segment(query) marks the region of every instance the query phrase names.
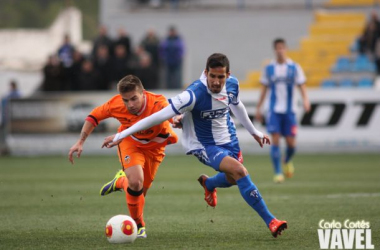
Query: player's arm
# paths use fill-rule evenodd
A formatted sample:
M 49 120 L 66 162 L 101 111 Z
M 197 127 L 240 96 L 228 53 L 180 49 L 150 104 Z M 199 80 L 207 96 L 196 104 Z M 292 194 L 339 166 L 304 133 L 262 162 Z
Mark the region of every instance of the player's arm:
M 310 104 L 308 96 L 306 89 L 305 84 L 300 84 L 302 85 L 299 85 L 300 92 L 303 100 L 303 104 L 304 110 L 308 113 L 310 110 Z
M 263 69 L 263 70 L 260 77 L 260 83 L 262 84 L 261 91 L 258 103 L 256 107 L 256 111 L 255 118 L 257 121 L 261 123 L 263 121 L 263 117 L 261 112 L 262 106 L 266 97 L 269 83 L 269 80 L 267 76 L 267 70 L 268 66 Z
M 74 164 L 73 155 L 76 151 L 77 153 L 77 157 L 80 158 L 80 156 L 83 150 L 83 145 L 89 135 L 91 134 L 95 127 L 92 123 L 86 120 L 83 126 L 81 131 L 80 136 L 77 142 L 70 148 L 68 156 L 71 163 Z
M 69 160 L 74 165 L 73 154 L 76 152 L 79 159 L 83 149 L 83 145 L 87 138 L 92 132 L 97 125 L 98 125 L 100 121 L 107 118 L 111 116 L 109 109 L 110 105 L 110 103 L 108 102 L 104 104 L 95 108 L 87 117 L 82 128 L 80 136 L 76 143 L 70 148 L 68 156 Z
M 240 101 L 239 103 L 235 104 L 231 104 L 230 107 L 233 113 L 248 132 L 253 136 L 255 140 L 259 143 L 260 147 L 263 147 L 264 144 L 270 144 L 270 140 L 268 136 L 264 134 L 255 128 L 250 119 L 243 103 Z
M 105 147 L 110 148 L 120 143 L 122 139 L 133 134 L 142 130 L 144 130 L 161 123 L 171 118 L 176 115 L 176 114 L 172 107 L 168 106 L 163 109 L 139 121 L 132 126 L 125 130 L 124 130 L 117 134 L 106 137 L 102 146 L 102 148 Z
M 144 130 L 176 116 L 184 113 L 190 111 L 194 107 L 195 101 L 195 94 L 188 90 L 183 92 L 180 94 L 169 100 L 170 105 L 151 115 L 141 120 L 122 132 L 106 137 L 103 143 L 102 147 L 110 148 L 120 143 L 122 139 L 135 133 L 139 131 Z
M 262 117 L 261 109 L 263 104 L 266 97 L 268 87 L 266 85 L 262 85 L 261 91 L 258 103 L 256 107 L 256 112 L 255 119 L 260 122 L 262 122 L 263 118 Z
M 295 81 L 298 86 L 299 86 L 300 91 L 303 101 L 304 110 L 307 112 L 311 111 L 310 110 L 310 104 L 306 89 L 305 85 L 306 79 L 305 75 L 300 65 L 298 64 L 296 64 L 296 74 Z

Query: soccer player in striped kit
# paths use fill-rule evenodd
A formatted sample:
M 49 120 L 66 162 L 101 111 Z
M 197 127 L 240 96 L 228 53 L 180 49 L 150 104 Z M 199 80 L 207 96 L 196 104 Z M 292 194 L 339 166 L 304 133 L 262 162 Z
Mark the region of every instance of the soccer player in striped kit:
M 298 64 L 286 57 L 286 43 L 284 39 L 279 38 L 274 40 L 273 44 L 276 57 L 273 61 L 266 66 L 262 74 L 260 81 L 263 85 L 259 101 L 257 106 L 256 119 L 262 121 L 261 109 L 266 97 L 268 97 L 268 111 L 266 119 L 267 132 L 271 134 L 272 140 L 271 153 L 270 153 L 275 173 L 273 182 L 280 183 L 284 182 L 284 177 L 281 165 L 284 164 L 284 170 L 285 176 L 289 178 L 293 176 L 294 171 L 294 167 L 291 160 L 296 150 L 296 142 L 295 137 L 297 133 L 297 125 L 295 113 L 295 100 L 294 95 L 295 86 L 299 87 L 302 97 L 304 110 L 309 113 L 310 105 L 308 98 L 305 85 L 306 78 L 302 69 Z M 287 147 L 285 153 L 285 157 L 281 160 L 280 140 L 281 136 L 285 137 Z
M 262 148 L 264 144 L 270 144 L 269 137 L 256 130 L 248 116 L 245 107 L 239 98 L 239 83 L 237 79 L 230 75 L 229 59 L 224 55 L 216 52 L 208 58 L 205 69 L 200 78 L 192 83 L 185 91 L 169 100 L 170 105 L 158 112 L 138 122 L 124 131 L 108 137 L 104 141 L 103 146 L 110 147 L 117 145 L 124 138 L 138 131 L 162 122 L 174 116 L 174 124 L 183 129 L 183 144 L 187 153 L 195 156 L 204 164 L 219 172 L 216 176 L 209 177 L 205 175 L 201 175 L 198 180 L 205 191 L 205 202 L 214 208 L 217 204 L 216 188 L 227 188 L 237 184 L 241 195 L 248 205 L 258 213 L 267 225 L 274 237 L 280 235 L 287 226 L 287 222 L 276 219 L 269 211 L 258 189 L 252 181 L 248 172 L 244 166 L 234 123 L 230 116 L 231 109 L 237 118 Z

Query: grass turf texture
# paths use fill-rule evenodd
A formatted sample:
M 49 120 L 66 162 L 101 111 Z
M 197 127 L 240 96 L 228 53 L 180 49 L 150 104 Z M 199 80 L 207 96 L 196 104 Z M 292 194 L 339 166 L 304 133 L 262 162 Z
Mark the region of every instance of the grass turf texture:
M 236 187 L 218 190 L 218 204 L 216 210 L 206 206 L 202 189 L 196 179 L 202 173 L 213 175 L 214 171 L 198 162 L 193 156 L 168 156 L 160 167 L 153 186 L 149 191 L 146 201 L 145 216 L 148 239 L 137 239 L 133 245 L 110 245 L 105 236 L 105 225 L 109 218 L 117 214 L 128 214 L 124 193 L 113 193 L 104 197 L 99 196 L 99 188 L 112 178 L 120 166 L 116 157 L 98 157 L 84 155 L 72 165 L 63 157 L 15 158 L 0 157 L 0 249 L 107 249 L 111 248 L 176 249 L 319 249 L 317 232 L 318 222 L 322 219 L 329 221 L 335 220 L 342 222 L 346 219 L 370 221 L 372 230 L 372 242 L 376 248 L 380 248 L 380 155 L 297 155 L 294 161 L 296 168 L 295 177 L 280 185 L 272 183 L 272 171 L 269 156 L 245 156 L 245 165 L 273 214 L 279 218 L 287 220 L 289 227 L 281 237 L 274 239 L 259 216 L 245 203 Z

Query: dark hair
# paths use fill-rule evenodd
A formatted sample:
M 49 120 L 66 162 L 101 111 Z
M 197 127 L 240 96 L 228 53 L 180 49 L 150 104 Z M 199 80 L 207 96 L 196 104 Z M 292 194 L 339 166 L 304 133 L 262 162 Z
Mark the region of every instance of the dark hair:
M 273 43 L 273 47 L 276 48 L 277 44 L 281 44 L 279 43 L 286 45 L 286 43 L 284 39 L 282 38 L 278 38 L 274 40 Z
M 226 67 L 226 70 L 227 74 L 230 70 L 230 68 L 229 61 L 226 55 L 219 53 L 215 53 L 208 57 L 206 65 L 206 69 L 208 72 L 209 68 L 223 67 Z
M 142 92 L 144 88 L 141 81 L 137 76 L 131 75 L 127 75 L 118 82 L 117 87 L 119 93 L 124 93 L 133 91 L 138 90 L 141 92 Z

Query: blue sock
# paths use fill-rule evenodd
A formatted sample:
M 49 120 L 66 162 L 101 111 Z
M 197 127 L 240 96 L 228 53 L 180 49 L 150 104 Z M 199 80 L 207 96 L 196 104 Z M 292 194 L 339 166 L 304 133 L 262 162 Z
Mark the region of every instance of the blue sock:
M 214 176 L 207 179 L 205 183 L 206 186 L 209 191 L 213 191 L 215 188 L 220 187 L 224 188 L 232 186 L 227 180 L 225 173 L 219 173 Z
M 249 175 L 246 176 L 237 180 L 237 184 L 241 194 L 247 203 L 258 213 L 268 226 L 271 221 L 275 218 L 269 211 L 257 188 L 251 180 Z
M 271 157 L 274 168 L 275 174 L 280 174 L 282 173 L 281 166 L 281 153 L 280 149 L 278 145 L 272 145 L 271 148 Z
M 285 163 L 288 163 L 290 161 L 296 150 L 296 148 L 288 147 L 287 146 L 286 152 Z

